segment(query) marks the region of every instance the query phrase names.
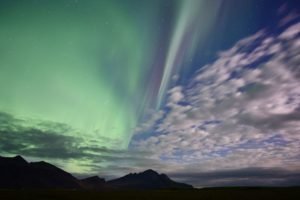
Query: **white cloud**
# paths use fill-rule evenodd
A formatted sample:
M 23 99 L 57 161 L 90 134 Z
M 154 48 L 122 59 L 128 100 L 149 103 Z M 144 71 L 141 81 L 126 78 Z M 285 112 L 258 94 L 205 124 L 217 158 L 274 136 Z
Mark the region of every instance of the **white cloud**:
M 202 67 L 188 84 L 183 86 L 177 86 L 169 90 L 169 98 L 167 103 L 168 111 L 160 121 L 156 121 L 154 129 L 157 134 L 145 139 L 132 142 L 134 148 L 152 150 L 157 157 L 165 160 L 174 162 L 174 166 L 180 166 L 185 169 L 196 167 L 200 170 L 234 169 L 244 167 L 273 167 L 300 168 L 299 156 L 300 140 L 299 132 L 300 128 L 300 41 L 299 37 L 300 31 L 300 23 L 291 26 L 278 35 L 268 35 L 266 31 L 260 31 L 252 36 L 239 41 L 230 49 L 220 53 L 218 58 L 215 62 Z
M 150 110 L 144 121 L 138 125 L 135 129 L 135 134 L 143 133 L 150 130 L 155 124 L 155 123 L 163 117 L 164 113 L 162 110 L 157 111 L 153 110 Z

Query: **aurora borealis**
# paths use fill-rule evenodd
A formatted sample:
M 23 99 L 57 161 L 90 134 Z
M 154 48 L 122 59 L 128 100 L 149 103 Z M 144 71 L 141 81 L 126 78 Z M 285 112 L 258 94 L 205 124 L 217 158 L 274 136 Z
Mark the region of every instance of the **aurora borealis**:
M 8 3 L 7 8 L 1 12 L 1 41 L 3 52 L 1 56 L 1 84 L 7 87 L 1 89 L 2 96 L 1 101 L 1 110 L 22 117 L 69 124 L 74 128 L 79 130 L 82 134 L 94 136 L 103 136 L 114 139 L 122 139 L 122 148 L 127 146 L 131 136 L 130 130 L 135 126 L 142 105 L 147 103 L 143 98 L 143 86 L 142 81 L 146 71 L 139 66 L 147 65 L 148 59 L 143 59 L 142 50 L 145 46 L 149 49 L 153 48 L 143 37 L 143 31 L 137 32 L 138 22 L 132 20 L 133 16 L 129 16 L 113 2 L 109 1 L 103 2 L 93 1 L 86 3 L 63 2 L 57 3 L 46 2 L 46 6 L 41 2 L 37 1 L 27 2 L 23 1 L 17 4 Z M 142 102 L 135 107 L 137 101 Z
M 0 153 L 4 155 L 20 154 L 31 160 L 43 159 L 50 160 L 71 172 L 81 175 L 96 173 L 108 177 L 148 168 L 163 170 L 175 178 L 199 185 L 230 185 L 229 177 L 216 178 L 211 174 L 226 170 L 232 174 L 236 171 L 243 175 L 255 168 L 260 173 L 267 169 L 277 175 L 281 173 L 299 173 L 300 161 L 299 115 L 300 102 L 299 79 L 299 8 L 297 1 L 269 0 L 251 0 L 243 2 L 236 0 L 39 0 L 2 0 L 0 4 Z M 275 180 L 271 177 L 265 182 L 270 185 L 283 184 L 292 182 L 281 177 Z M 259 182 L 258 177 L 250 177 L 251 183 L 240 181 L 247 179 L 246 175 L 233 180 L 245 185 Z M 207 182 L 197 182 L 193 177 L 207 177 Z

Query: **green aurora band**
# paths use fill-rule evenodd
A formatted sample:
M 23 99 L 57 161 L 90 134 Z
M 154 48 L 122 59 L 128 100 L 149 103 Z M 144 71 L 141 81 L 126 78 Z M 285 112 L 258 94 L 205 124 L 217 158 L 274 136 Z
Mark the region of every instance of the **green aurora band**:
M 139 114 L 139 106 L 135 102 L 142 104 L 143 78 L 147 70 L 141 66 L 147 66 L 148 53 L 143 49 L 151 50 L 151 46 L 144 37 L 143 31 L 137 29 L 138 25 L 132 16 L 113 1 L 90 1 L 81 4 L 57 4 L 48 1 L 46 5 L 37 1 L 28 2 L 23 0 L 18 6 L 12 5 L 7 9 L 1 9 L 0 25 L 0 42 L 1 46 L 0 63 L 1 67 L 0 80 L 0 110 L 10 113 L 23 119 L 37 119 L 68 124 L 86 136 L 90 137 L 104 136 L 111 139 L 122 139 L 122 148 L 126 148 L 130 140 L 133 129 L 136 125 Z M 109 143 L 104 145 L 109 147 Z
M 190 0 L 178 1 L 134 1 L 99 0 L 79 1 L 62 0 L 58 1 L 47 0 L 37 1 L 33 0 L 27 1 L 1 1 L 0 14 L 0 112 L 8 113 L 21 120 L 24 126 L 33 127 L 39 126 L 45 122 L 65 124 L 71 127 L 71 131 L 60 131 L 62 135 L 80 137 L 87 147 L 90 139 L 96 141 L 97 146 L 113 149 L 127 149 L 136 128 L 149 109 L 161 109 L 173 75 L 180 73 L 185 61 L 192 58 L 196 49 L 205 37 L 214 21 L 221 1 Z M 80 161 L 76 159 L 63 166 L 71 171 L 83 171 L 77 167 Z M 165 52 L 157 57 L 161 45 L 165 45 Z M 166 31 L 162 28 L 166 25 L 170 28 Z M 167 22 L 162 22 L 167 15 Z M 205 18 L 205 23 L 200 20 Z

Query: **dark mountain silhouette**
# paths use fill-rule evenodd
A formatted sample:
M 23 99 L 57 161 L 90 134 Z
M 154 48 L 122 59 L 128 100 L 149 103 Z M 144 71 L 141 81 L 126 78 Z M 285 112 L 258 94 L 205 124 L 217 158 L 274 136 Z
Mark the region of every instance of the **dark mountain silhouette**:
M 117 179 L 109 181 L 108 182 L 109 185 L 116 188 L 133 189 L 172 189 L 189 189 L 194 188 L 190 185 L 176 182 L 170 179 L 167 175 L 163 174 L 159 174 L 153 170 L 150 169 L 140 173 L 129 174 Z
M 190 185 L 176 182 L 172 180 L 165 174 L 159 174 L 151 169 L 140 173 L 129 174 L 117 179 L 106 182 L 104 179 L 94 176 L 80 180 L 77 179 L 70 174 L 59 168 L 44 161 L 36 162 L 28 162 L 20 156 L 10 157 L 0 157 L 0 188 L 9 188 L 13 189 L 17 188 L 19 189 L 24 188 L 63 189 L 84 189 L 103 190 L 126 189 L 185 189 L 194 188 Z
M 91 176 L 93 177 L 84 178 L 86 179 L 81 179 L 81 182 L 85 188 L 90 189 L 103 189 L 107 188 L 107 185 L 105 179 L 101 178 L 97 176 Z
M 77 179 L 70 174 L 60 169 L 55 166 L 50 164 L 43 161 L 39 162 L 33 162 L 29 163 L 20 156 L 9 158 L 0 156 L 0 188 L 81 188 L 81 186 Z

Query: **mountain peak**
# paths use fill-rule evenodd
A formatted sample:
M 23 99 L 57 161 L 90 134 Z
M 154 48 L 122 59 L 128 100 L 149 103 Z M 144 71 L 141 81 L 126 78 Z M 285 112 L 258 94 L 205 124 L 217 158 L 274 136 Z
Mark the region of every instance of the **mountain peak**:
M 6 157 L 0 156 L 0 163 L 4 162 L 2 163 L 4 164 L 12 164 L 23 165 L 27 165 L 28 163 L 24 158 L 18 155 L 14 157 Z
M 13 159 L 18 162 L 23 163 L 28 163 L 22 156 L 18 155 L 12 158 Z
M 80 180 L 84 182 L 95 183 L 105 183 L 105 179 L 101 178 L 98 176 L 93 176 Z
M 149 170 L 144 170 L 146 171 L 139 173 L 141 174 L 154 175 L 158 175 L 160 174 L 155 171 L 151 169 L 147 169 Z
M 93 176 L 91 177 L 90 177 L 83 179 L 80 180 L 83 185 L 87 188 L 92 189 L 99 189 L 104 188 L 106 183 L 105 179 L 101 178 L 97 176 Z
M 70 174 L 55 166 L 43 161 L 37 162 L 32 162 L 28 163 L 24 158 L 20 156 L 10 157 L 0 157 L 0 188 L 80 188 L 80 184 L 79 184 L 77 179 Z
M 21 155 L 17 155 L 12 158 L 16 159 L 24 159 Z
M 109 185 L 115 188 L 132 189 L 164 189 L 168 188 L 185 189 L 189 189 L 194 188 L 190 185 L 176 182 L 170 179 L 167 175 L 163 174 L 160 174 L 155 171 L 151 169 L 149 169 L 145 171 L 140 173 L 128 174 L 120 178 L 109 181 L 108 182 Z

